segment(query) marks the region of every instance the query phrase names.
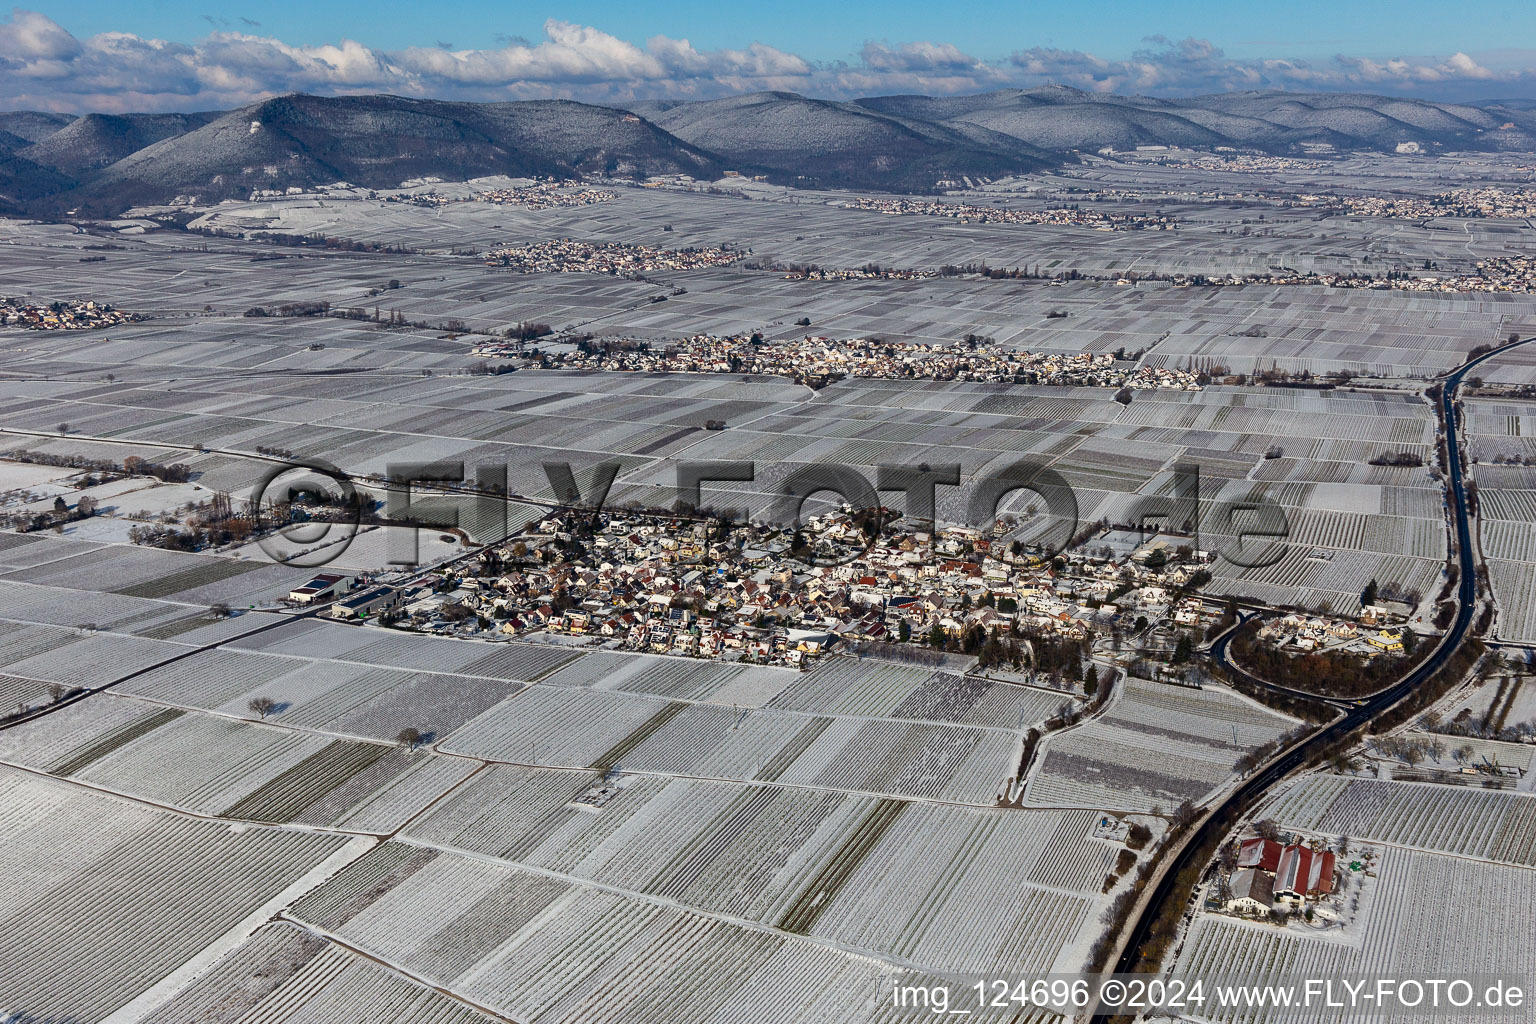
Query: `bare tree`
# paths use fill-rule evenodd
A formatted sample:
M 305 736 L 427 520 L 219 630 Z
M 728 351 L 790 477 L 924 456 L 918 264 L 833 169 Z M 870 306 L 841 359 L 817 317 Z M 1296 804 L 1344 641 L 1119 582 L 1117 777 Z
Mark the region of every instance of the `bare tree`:
M 249 700 L 248 709 L 252 712 L 257 714 L 263 719 L 276 710 L 279 705 L 276 701 L 267 697 L 259 697 Z
M 407 727 L 400 730 L 396 738 L 401 745 L 410 749 L 414 749 L 423 739 L 422 733 L 417 729 L 413 727 Z
M 1193 823 L 1198 816 L 1198 809 L 1192 801 L 1186 799 L 1179 804 L 1173 815 L 1173 823 L 1176 828 L 1183 828 Z
M 69 693 L 68 688 L 59 683 L 50 683 L 47 688 L 47 693 L 49 698 L 52 703 L 58 703 L 64 699 Z

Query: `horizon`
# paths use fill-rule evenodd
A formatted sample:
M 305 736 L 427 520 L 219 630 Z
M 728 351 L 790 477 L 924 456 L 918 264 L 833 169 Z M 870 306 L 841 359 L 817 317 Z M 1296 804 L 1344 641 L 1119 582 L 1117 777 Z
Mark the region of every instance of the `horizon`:
M 1033 94 L 1053 89 L 1066 90 L 1091 98 L 1177 102 L 1224 96 L 1293 94 L 1298 97 L 1353 96 L 1450 106 L 1503 107 L 1522 109 L 1536 104 L 1536 97 L 1500 96 L 1471 100 L 1451 100 L 1430 95 L 1407 96 L 1353 89 L 1285 89 L 1277 87 L 1198 92 L 1173 97 L 1131 92 L 1094 92 L 1063 83 L 1051 82 L 1031 87 L 1004 86 L 949 93 L 889 92 L 836 97 L 785 89 L 765 89 L 714 96 L 679 98 L 668 96 L 636 98 L 627 101 L 637 106 L 659 103 L 672 105 L 774 95 L 828 103 L 858 103 L 865 100 L 910 97 L 960 99 L 1012 93 Z M 150 114 L 171 114 L 226 113 L 288 97 L 304 97 L 329 100 L 387 98 L 421 102 L 471 104 L 563 102 L 629 111 L 624 101 L 561 96 L 477 99 L 462 97 L 419 95 L 384 90 L 335 93 L 297 89 L 264 94 L 231 106 L 189 106 L 182 108 L 65 111 L 35 106 L 0 106 L 0 113 L 38 113 L 82 117 L 92 115 L 115 116 Z
M 510 12 L 476 3 L 429 15 L 412 5 L 335 3 L 319 14 L 292 4 L 268 5 L 256 19 L 231 4 L 209 14 L 204 6 L 172 1 L 143 11 L 83 0 L 14 10 L 0 25 L 0 107 L 72 113 L 175 112 L 229 108 L 292 92 L 320 95 L 392 94 L 415 98 L 483 101 L 562 98 L 613 106 L 644 100 L 693 100 L 776 90 L 829 100 L 904 94 L 955 96 L 1056 84 L 1100 94 L 1173 98 L 1259 89 L 1304 93 L 1346 92 L 1457 103 L 1536 99 L 1536 50 L 1508 48 L 1503 41 L 1536 33 L 1536 16 L 1520 5 L 1493 6 L 1474 25 L 1427 4 L 1339 11 L 1323 3 L 1306 3 L 1278 18 L 1252 12 L 1212 14 L 1180 3 L 1152 12 L 1123 2 L 1102 5 L 1104 17 L 1089 18 L 1035 6 L 997 13 L 973 2 L 939 15 L 913 3 L 888 4 L 876 36 L 855 12 L 827 12 L 796 0 L 767 18 L 737 9 L 702 18 L 686 4 L 639 10 L 607 3 L 529 6 Z M 1285 29 L 1312 12 L 1325 38 L 1299 39 Z M 815 15 L 826 31 L 805 33 L 802 18 Z
M 1008 86 L 964 92 L 876 92 L 848 97 L 831 97 L 786 89 L 758 89 L 752 92 L 733 92 L 715 97 L 645 97 L 630 101 L 638 106 L 656 103 L 681 104 L 769 95 L 800 98 L 818 103 L 857 103 L 861 100 L 901 97 L 962 98 L 1007 94 L 1035 94 L 1061 88 L 1079 95 L 1127 100 L 1181 101 L 1235 95 L 1295 95 L 1299 97 L 1324 97 L 1346 95 L 1459 106 L 1499 107 L 1509 104 L 1536 104 L 1536 97 L 1489 97 L 1482 100 L 1447 100 L 1429 95 L 1414 97 L 1353 89 L 1228 89 L 1218 92 L 1193 92 L 1175 97 L 1134 92 L 1092 92 L 1056 80 L 1030 87 Z M 411 95 L 404 92 L 311 92 L 304 89 L 291 89 L 285 92 L 274 92 L 226 107 L 195 106 L 159 111 L 54 111 L 40 107 L 0 106 L 4 114 L 60 114 L 81 118 L 89 115 L 174 114 L 224 114 L 286 97 L 309 97 L 318 100 L 366 100 L 370 98 L 389 98 L 436 103 L 576 103 L 629 111 L 622 100 L 586 100 L 576 97 L 493 98 L 489 100 L 429 95 Z

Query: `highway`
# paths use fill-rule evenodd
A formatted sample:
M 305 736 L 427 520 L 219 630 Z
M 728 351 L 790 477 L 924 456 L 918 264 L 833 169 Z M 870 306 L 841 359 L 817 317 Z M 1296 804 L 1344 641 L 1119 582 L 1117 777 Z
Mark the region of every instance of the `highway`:
M 1437 648 L 1398 682 L 1346 709 L 1342 715 L 1261 768 L 1217 804 L 1185 838 L 1170 861 L 1163 866 L 1151 896 L 1129 927 L 1129 938 L 1114 968 L 1115 972 L 1136 972 L 1153 926 L 1171 901 L 1185 902 L 1190 894 L 1178 891 L 1177 880 L 1210 839 L 1225 828 L 1225 812 L 1250 807 L 1285 777 L 1305 765 L 1313 754 L 1392 708 L 1435 674 L 1461 646 L 1471 626 L 1475 612 L 1477 580 L 1463 469 L 1459 448 L 1459 428 L 1454 397 L 1467 372 L 1514 347 L 1536 339 L 1524 339 L 1472 359 L 1446 377 L 1440 398 L 1446 431 L 1449 491 L 1458 552 L 1459 578 L 1456 593 L 1456 614 Z M 1100 1014 L 1095 1021 L 1107 1021 L 1109 1016 Z

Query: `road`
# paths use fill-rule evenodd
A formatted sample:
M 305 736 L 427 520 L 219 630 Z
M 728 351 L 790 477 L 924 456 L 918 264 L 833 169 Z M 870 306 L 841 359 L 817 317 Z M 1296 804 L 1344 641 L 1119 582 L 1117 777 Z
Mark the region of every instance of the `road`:
M 1471 626 L 1476 604 L 1477 579 L 1464 476 L 1459 449 L 1459 425 L 1455 408 L 1455 394 L 1468 371 L 1518 345 L 1527 344 L 1536 339 L 1524 339 L 1468 361 L 1446 377 L 1440 398 L 1446 431 L 1449 484 L 1460 571 L 1456 595 L 1456 613 L 1439 645 L 1427 658 L 1396 683 L 1353 706 L 1334 721 L 1258 770 L 1215 806 L 1187 836 L 1170 861 L 1163 866 L 1151 896 L 1129 927 L 1129 938 L 1114 971 L 1135 972 L 1153 926 L 1171 900 L 1189 898 L 1177 886 L 1178 876 L 1191 865 L 1204 844 L 1223 829 L 1224 812 L 1249 807 L 1289 774 L 1304 766 L 1313 754 L 1398 704 L 1439 670 L 1459 648 Z M 1108 1017 L 1100 1014 L 1095 1021 L 1108 1021 Z

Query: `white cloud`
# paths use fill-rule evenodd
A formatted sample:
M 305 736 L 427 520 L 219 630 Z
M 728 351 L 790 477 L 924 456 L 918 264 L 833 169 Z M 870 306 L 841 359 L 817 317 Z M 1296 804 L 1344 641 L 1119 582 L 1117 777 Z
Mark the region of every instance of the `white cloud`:
M 1447 58 L 1400 58 L 1384 60 L 1340 55 L 1319 66 L 1304 61 L 1272 58 L 1242 60 L 1230 58 L 1207 40 L 1187 39 L 1176 42 L 1163 37 L 1152 37 L 1153 47 L 1137 51 L 1127 60 L 1108 60 L 1077 51 L 1034 49 L 1013 54 L 1010 58 L 1024 84 L 1060 83 L 1098 92 L 1143 92 L 1170 95 L 1269 88 L 1273 89 L 1346 90 L 1368 88 L 1435 99 L 1435 94 L 1422 86 L 1520 80 L 1529 74 L 1530 65 L 1497 75 L 1461 51 Z
M 984 63 L 964 53 L 952 44 L 925 42 L 906 43 L 893 47 L 881 43 L 867 42 L 860 53 L 866 68 L 874 72 L 952 73 L 986 70 Z
M 80 44 L 70 33 L 42 14 L 17 8 L 13 10 L 9 23 L 0 24 L 0 58 L 22 61 L 42 60 L 47 61 L 69 60 L 79 55 L 82 49 Z
M 550 19 L 539 42 L 511 38 L 495 49 L 453 49 L 430 44 L 387 52 L 350 39 L 308 47 L 249 32 L 218 31 L 190 45 L 110 31 L 81 40 L 41 13 L 18 9 L 0 27 L 0 104 L 71 110 L 212 109 L 292 91 L 340 94 L 375 91 L 446 98 L 495 99 L 566 97 L 602 102 L 655 97 L 702 97 L 781 88 L 835 99 L 894 92 L 960 93 L 1061 83 L 1094 92 L 1174 95 L 1242 89 L 1358 89 L 1432 97 L 1447 93 L 1507 94 L 1530 87 L 1536 55 L 1494 61 L 1495 71 L 1461 51 L 1446 57 L 1380 59 L 1343 56 L 1317 64 L 1280 58 L 1233 60 L 1207 40 L 1154 38 L 1126 59 L 1110 59 L 1086 52 L 1035 47 L 989 62 L 941 41 L 866 42 L 855 61 L 822 64 L 755 42 L 740 48 L 699 50 L 689 40 L 657 35 L 640 46 L 591 27 Z

